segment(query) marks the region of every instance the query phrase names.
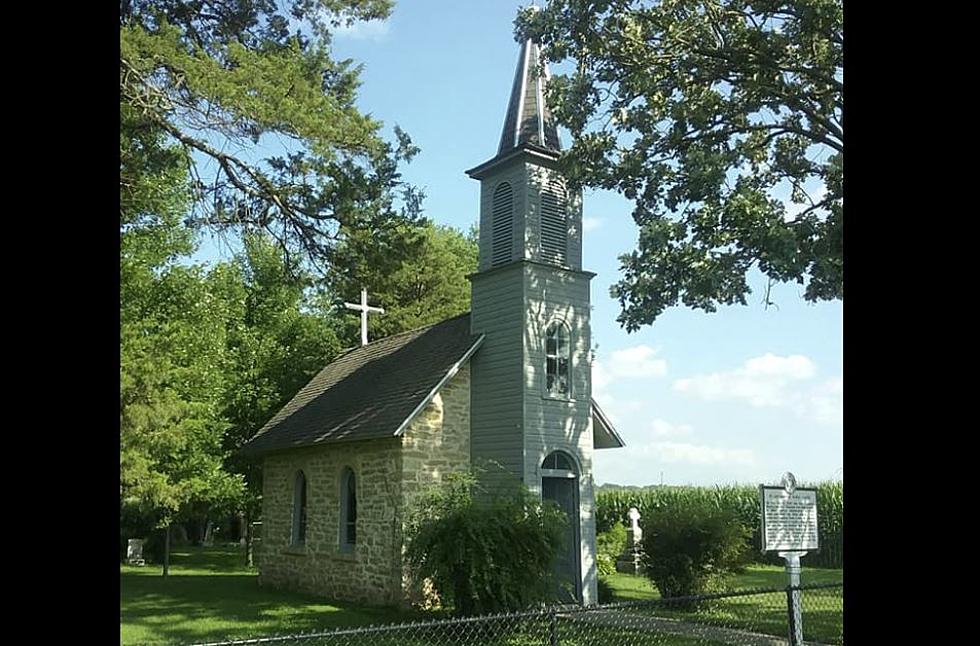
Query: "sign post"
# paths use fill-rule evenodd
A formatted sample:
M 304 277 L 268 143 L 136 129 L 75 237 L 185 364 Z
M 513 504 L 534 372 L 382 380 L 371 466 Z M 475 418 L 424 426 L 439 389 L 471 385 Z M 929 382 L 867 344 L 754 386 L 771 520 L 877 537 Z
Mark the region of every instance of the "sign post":
M 788 472 L 783 476 L 780 487 L 760 485 L 760 494 L 762 509 L 762 552 L 775 552 L 784 559 L 789 584 L 788 599 L 789 638 L 791 646 L 803 646 L 800 580 L 801 559 L 809 550 L 819 550 L 817 523 L 816 488 L 797 488 L 795 476 Z

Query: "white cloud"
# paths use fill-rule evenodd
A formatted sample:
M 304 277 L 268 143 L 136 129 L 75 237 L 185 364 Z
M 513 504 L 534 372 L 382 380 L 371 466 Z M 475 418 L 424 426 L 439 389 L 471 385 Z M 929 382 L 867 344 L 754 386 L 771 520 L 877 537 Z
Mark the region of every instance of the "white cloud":
M 645 402 L 629 399 L 620 399 L 606 391 L 598 391 L 593 388 L 593 397 L 601 407 L 603 411 L 610 419 L 614 426 L 621 427 L 629 423 L 631 419 L 645 407 Z
M 594 393 L 597 391 L 603 391 L 613 380 L 613 376 L 608 373 L 604 366 L 598 359 L 592 362 L 592 386 Z
M 841 423 L 843 415 L 843 377 L 837 377 L 820 384 L 798 398 L 795 407 L 797 414 L 827 424 Z
M 610 380 L 624 378 L 662 377 L 667 374 L 667 362 L 663 359 L 655 359 L 656 350 L 646 345 L 640 345 L 612 352 L 608 361 L 603 363 L 603 370 L 607 371 Z
M 382 40 L 389 32 L 389 21 L 373 20 L 371 21 L 357 21 L 349 25 L 342 25 L 334 29 L 333 36 L 340 38 L 348 38 L 356 40 Z
M 692 426 L 681 424 L 673 424 L 661 419 L 655 419 L 651 424 L 651 429 L 654 436 L 659 437 L 682 436 L 690 435 L 693 431 Z
M 726 372 L 719 372 L 680 379 L 674 382 L 673 387 L 676 391 L 690 394 L 708 401 L 743 400 L 756 407 L 770 407 L 786 405 L 792 397 L 790 387 L 795 382 L 812 378 L 816 372 L 815 366 L 810 359 L 802 355 L 784 357 L 768 354 L 747 360 L 742 367 Z
M 817 384 L 808 383 L 817 375 L 816 365 L 808 357 L 801 355 L 780 356 L 769 353 L 744 361 L 742 366 L 733 370 L 695 376 L 676 380 L 672 386 L 675 391 L 689 394 L 707 401 L 743 401 L 755 407 L 782 407 L 792 409 L 798 416 L 829 424 L 840 424 L 842 419 L 843 377 L 835 377 Z
M 653 358 L 657 351 L 645 345 L 641 345 L 612 352 L 607 360 L 594 360 L 592 364 L 592 395 L 616 425 L 621 425 L 629 421 L 631 417 L 645 407 L 646 402 L 627 399 L 620 399 L 614 395 L 611 386 L 617 381 L 625 378 L 638 379 L 664 376 L 667 371 L 666 360 Z
M 663 441 L 654 441 L 634 449 L 634 455 L 649 457 L 663 463 L 685 463 L 699 465 L 710 465 L 719 464 L 730 465 L 753 466 L 757 464 L 756 454 L 750 449 L 733 449 L 715 446 Z
M 589 217 L 583 217 L 582 227 L 584 232 L 590 232 L 595 230 L 601 227 L 603 223 L 603 220 L 599 218 Z

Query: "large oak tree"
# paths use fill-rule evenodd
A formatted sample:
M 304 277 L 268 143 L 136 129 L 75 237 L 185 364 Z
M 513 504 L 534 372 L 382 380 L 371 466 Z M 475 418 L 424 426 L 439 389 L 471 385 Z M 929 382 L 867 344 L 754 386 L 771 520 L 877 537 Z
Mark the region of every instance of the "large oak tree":
M 759 269 L 768 281 L 805 284 L 804 297 L 811 301 L 843 299 L 843 0 L 551 0 L 543 11 L 523 10 L 516 23 L 519 37 L 531 35 L 543 44 L 548 61 L 573 61 L 574 73 L 556 76 L 548 91 L 555 116 L 575 137 L 561 161 L 574 184 L 617 190 L 634 202 L 633 216 L 639 230 L 637 248 L 621 257 L 623 277 L 611 290 L 623 306 L 619 320 L 630 332 L 654 321 L 665 309 L 680 304 L 711 312 L 720 304 L 747 303 L 749 270 Z

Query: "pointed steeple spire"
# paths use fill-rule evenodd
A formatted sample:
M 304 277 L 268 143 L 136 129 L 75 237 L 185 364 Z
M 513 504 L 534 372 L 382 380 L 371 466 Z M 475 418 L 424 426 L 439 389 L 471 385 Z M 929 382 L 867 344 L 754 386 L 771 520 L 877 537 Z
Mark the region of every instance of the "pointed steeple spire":
M 537 70 L 540 57 L 540 46 L 529 39 L 522 46 L 498 151 L 498 156 L 526 144 L 558 152 L 562 150 L 556 126 L 545 100 L 545 87 L 550 75 L 546 63 L 544 69 L 544 74 L 539 76 Z

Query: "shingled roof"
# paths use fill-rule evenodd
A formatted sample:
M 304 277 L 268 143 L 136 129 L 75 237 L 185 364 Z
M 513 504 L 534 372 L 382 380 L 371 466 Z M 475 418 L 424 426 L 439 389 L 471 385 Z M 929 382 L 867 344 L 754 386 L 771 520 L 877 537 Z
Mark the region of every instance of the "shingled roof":
M 545 87 L 550 77 L 550 72 L 545 62 L 542 75 L 538 75 L 538 67 L 541 56 L 540 45 L 528 39 L 523 43 L 514 80 L 498 150 L 498 157 L 527 144 L 556 152 L 562 150 L 556 125 L 545 99 Z
M 477 348 L 484 337 L 470 335 L 470 318 L 468 313 L 427 327 L 391 336 L 345 352 L 321 371 L 240 450 L 244 455 L 284 449 L 321 445 L 327 443 L 392 437 L 400 433 L 404 425 L 420 411 L 435 392 Z

